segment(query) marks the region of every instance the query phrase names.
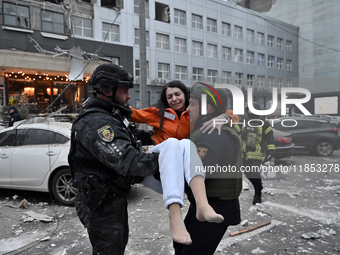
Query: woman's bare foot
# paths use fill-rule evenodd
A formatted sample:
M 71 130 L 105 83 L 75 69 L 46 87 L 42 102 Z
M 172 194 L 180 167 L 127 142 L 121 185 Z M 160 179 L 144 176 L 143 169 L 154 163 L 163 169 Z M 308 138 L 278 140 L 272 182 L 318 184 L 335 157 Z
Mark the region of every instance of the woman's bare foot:
M 197 205 L 196 218 L 200 221 L 207 221 L 213 223 L 221 223 L 224 219 L 224 218 L 221 214 L 217 214 L 212 207 L 208 204 L 204 206 L 201 206 Z
M 175 242 L 187 245 L 191 244 L 192 242 L 190 235 L 187 231 L 184 223 L 182 219 L 170 219 L 170 228 L 172 235 L 172 237 Z
M 221 223 L 224 219 L 222 215 L 216 213 L 214 209 L 210 206 L 207 199 L 205 185 L 204 181 L 204 177 L 200 175 L 198 175 L 191 179 L 189 186 L 190 185 L 192 191 L 195 198 L 197 210 L 196 214 L 196 218 L 200 221 L 206 221 L 214 223 Z
M 170 228 L 172 235 L 172 237 L 174 241 L 182 244 L 188 245 L 192 243 L 192 241 L 189 233 L 188 233 L 183 220 L 182 215 L 180 204 L 176 203 L 174 203 L 169 205 L 168 209 L 169 209 Z

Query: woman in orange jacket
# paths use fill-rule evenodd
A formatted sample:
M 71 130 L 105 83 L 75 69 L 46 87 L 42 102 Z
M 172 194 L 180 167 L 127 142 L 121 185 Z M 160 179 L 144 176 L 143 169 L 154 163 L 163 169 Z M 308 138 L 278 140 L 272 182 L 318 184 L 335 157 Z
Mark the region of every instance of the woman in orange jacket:
M 130 122 L 145 123 L 153 127 L 155 132 L 151 139 L 155 142 L 156 146 L 169 138 L 176 138 L 179 140 L 187 138 L 190 133 L 190 120 L 188 114 L 185 110 L 188 106 L 189 102 L 189 92 L 185 85 L 179 81 L 171 81 L 164 86 L 159 99 L 158 103 L 154 106 L 145 109 L 137 110 L 131 107 L 133 113 Z M 215 212 L 209 204 L 206 197 L 204 181 L 204 176 L 197 174 L 191 179 L 186 178 L 186 179 L 194 194 L 197 206 L 197 219 L 202 221 L 219 222 L 223 222 L 223 217 Z M 191 238 L 185 227 L 182 217 L 181 208 L 183 202 L 168 204 L 170 223 L 170 227 L 173 239 L 177 242 L 187 244 L 191 244 Z M 165 178 L 162 182 L 166 182 Z
M 185 110 L 188 106 L 189 102 L 189 92 L 185 85 L 179 81 L 173 81 L 166 84 L 163 88 L 158 103 L 154 106 L 138 110 L 130 107 L 133 111 L 130 121 L 138 123 L 145 123 L 152 127 L 155 132 L 152 137 L 152 139 L 156 145 L 171 137 L 176 138 L 180 140 L 188 137 L 190 133 L 190 120 L 188 114 Z

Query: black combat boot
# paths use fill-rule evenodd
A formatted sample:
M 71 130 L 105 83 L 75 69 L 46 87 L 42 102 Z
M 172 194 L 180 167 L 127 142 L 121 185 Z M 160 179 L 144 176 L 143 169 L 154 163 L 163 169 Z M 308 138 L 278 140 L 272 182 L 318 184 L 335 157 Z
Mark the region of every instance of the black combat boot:
M 261 192 L 263 188 L 262 184 L 261 186 L 254 186 L 255 192 L 253 203 L 255 205 L 257 203 L 261 203 L 262 201 L 261 196 Z

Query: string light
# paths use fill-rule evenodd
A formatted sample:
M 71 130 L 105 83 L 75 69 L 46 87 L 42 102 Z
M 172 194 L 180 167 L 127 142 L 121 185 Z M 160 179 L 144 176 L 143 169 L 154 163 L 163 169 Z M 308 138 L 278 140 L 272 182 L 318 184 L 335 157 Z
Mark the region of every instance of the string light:
M 67 78 L 69 77 L 68 74 L 64 74 L 64 76 L 56 75 L 57 76 L 52 76 L 47 73 L 41 74 L 36 73 L 34 74 L 29 74 L 25 73 L 22 71 L 16 72 L 12 71 L 11 73 L 5 73 L 5 77 L 10 78 L 19 78 L 21 77 L 28 81 L 40 81 L 38 80 L 45 81 L 56 81 L 54 82 L 61 81 L 71 81 Z M 87 77 L 82 79 L 81 81 L 87 83 L 89 83 L 88 82 L 90 78 L 88 75 Z

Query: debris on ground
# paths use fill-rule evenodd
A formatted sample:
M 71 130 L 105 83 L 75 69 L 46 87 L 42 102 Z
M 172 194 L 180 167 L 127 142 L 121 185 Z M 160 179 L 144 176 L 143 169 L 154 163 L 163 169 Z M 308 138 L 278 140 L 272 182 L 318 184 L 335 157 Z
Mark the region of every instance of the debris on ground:
M 305 233 L 300 236 L 304 239 L 316 239 L 320 238 L 320 235 L 316 233 L 312 232 L 307 232 L 309 233 Z
M 19 206 L 17 207 L 25 209 L 29 208 L 29 204 L 27 200 L 25 199 L 23 199 L 19 204 Z
M 229 234 L 230 237 L 231 235 L 231 237 L 236 235 L 248 232 L 270 224 L 272 222 L 270 221 L 264 221 L 266 222 L 259 223 L 248 227 L 241 230 L 239 230 Z
M 53 217 L 51 217 L 45 214 L 39 214 L 32 211 L 29 211 L 24 213 L 31 217 L 40 221 L 46 222 L 50 222 L 53 221 Z
M 256 249 L 252 250 L 253 255 L 254 254 L 258 254 L 265 253 L 265 251 L 260 249 L 258 246 Z

